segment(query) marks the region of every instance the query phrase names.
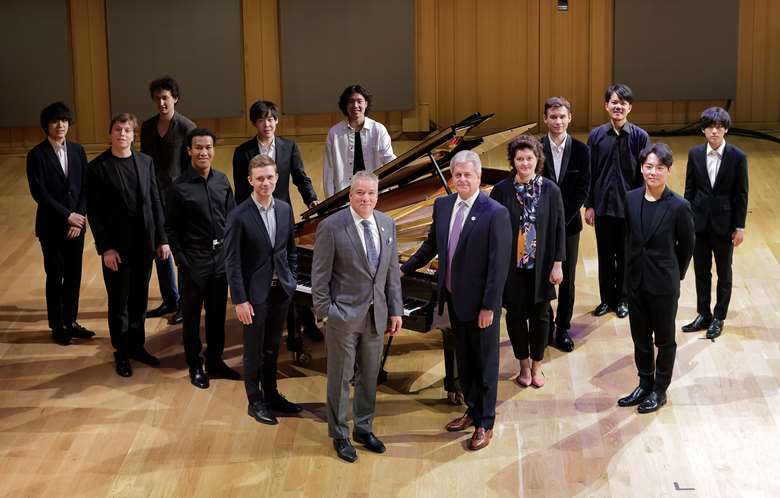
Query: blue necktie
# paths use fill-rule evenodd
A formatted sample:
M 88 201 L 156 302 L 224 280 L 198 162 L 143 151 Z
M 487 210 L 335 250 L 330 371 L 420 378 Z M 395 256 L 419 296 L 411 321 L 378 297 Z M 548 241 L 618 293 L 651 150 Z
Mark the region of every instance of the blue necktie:
M 373 274 L 377 271 L 379 260 L 376 247 L 374 243 L 373 237 L 370 229 L 371 225 L 370 221 L 366 220 L 362 220 L 361 223 L 362 224 L 368 262 Z

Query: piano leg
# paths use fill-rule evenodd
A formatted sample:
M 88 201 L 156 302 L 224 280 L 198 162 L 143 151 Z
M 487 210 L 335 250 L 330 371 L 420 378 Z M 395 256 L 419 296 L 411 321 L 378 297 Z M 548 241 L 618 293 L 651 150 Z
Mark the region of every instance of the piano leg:
M 387 380 L 388 376 L 387 372 L 384 368 L 394 336 L 388 335 L 387 342 L 384 348 L 381 360 L 380 368 L 378 376 L 378 383 L 383 383 Z
M 456 355 L 456 338 L 452 328 L 442 328 L 443 344 L 443 351 L 445 363 L 445 370 L 444 387 L 447 392 L 447 396 L 450 403 L 456 405 L 462 405 L 464 401 L 462 391 L 459 382 Z
M 293 359 L 298 365 L 305 366 L 311 361 L 311 355 L 305 347 L 298 323 L 296 313 L 296 306 L 292 304 L 288 307 L 287 322 L 287 336 L 286 343 L 288 351 L 293 354 Z

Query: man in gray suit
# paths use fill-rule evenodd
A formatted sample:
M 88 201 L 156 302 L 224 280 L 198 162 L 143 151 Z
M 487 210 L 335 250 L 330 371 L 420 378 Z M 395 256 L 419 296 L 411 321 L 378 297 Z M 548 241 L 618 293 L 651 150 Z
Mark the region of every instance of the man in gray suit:
M 355 377 L 355 392 L 353 404 L 354 440 L 373 452 L 383 453 L 386 447 L 372 432 L 377 383 L 384 332 L 394 335 L 401 328 L 402 303 L 400 273 L 393 220 L 375 209 L 378 197 L 378 177 L 362 170 L 353 176 L 349 194 L 350 206 L 324 220 L 317 228 L 312 268 L 312 293 L 315 312 L 320 318 L 327 317 L 325 340 L 327 348 L 327 401 L 329 434 L 339 457 L 349 462 L 356 462 L 357 454 L 349 439 L 347 421 L 350 380 Z

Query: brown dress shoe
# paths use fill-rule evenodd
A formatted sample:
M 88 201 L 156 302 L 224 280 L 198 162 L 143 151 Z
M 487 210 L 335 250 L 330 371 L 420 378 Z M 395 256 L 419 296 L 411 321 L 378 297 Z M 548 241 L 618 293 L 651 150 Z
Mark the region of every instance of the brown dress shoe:
M 446 423 L 445 429 L 450 432 L 455 432 L 464 430 L 469 427 L 473 424 L 473 419 L 467 413 L 462 416 L 454 419 L 447 424 Z
M 487 429 L 480 427 L 475 430 L 472 436 L 470 441 L 469 448 L 474 451 L 479 450 L 489 445 L 492 437 L 493 431 L 492 429 Z

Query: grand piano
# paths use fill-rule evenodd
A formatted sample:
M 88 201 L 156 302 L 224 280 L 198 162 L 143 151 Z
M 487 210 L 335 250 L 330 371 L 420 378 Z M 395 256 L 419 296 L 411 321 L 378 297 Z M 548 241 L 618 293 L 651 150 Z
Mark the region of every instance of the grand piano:
M 379 196 L 376 208 L 391 216 L 396 223 L 399 258 L 402 263 L 415 252 L 428 233 L 432 218 L 432 209 L 434 198 L 451 193 L 449 182 L 449 161 L 460 150 L 472 150 L 481 155 L 536 127 L 536 123 L 527 124 L 491 134 L 479 135 L 475 129 L 495 116 L 476 113 L 441 131 L 434 132 L 408 151 L 374 172 L 379 178 Z M 298 304 L 311 306 L 311 267 L 316 227 L 323 219 L 348 205 L 349 188 L 345 188 L 326 199 L 316 206 L 302 213 L 303 220 L 296 225 L 296 240 L 298 251 L 298 285 L 294 300 Z M 403 308 L 403 328 L 426 333 L 432 329 L 437 298 L 436 277 L 437 261 L 433 260 L 428 266 L 402 278 Z M 483 163 L 482 176 L 482 190 L 489 191 L 493 185 L 510 174 L 505 165 L 498 169 L 487 168 Z M 393 339 L 389 337 L 382 358 L 383 367 Z M 386 372 L 381 368 L 380 380 L 386 379 Z M 298 356 L 299 361 L 308 359 L 304 356 Z

